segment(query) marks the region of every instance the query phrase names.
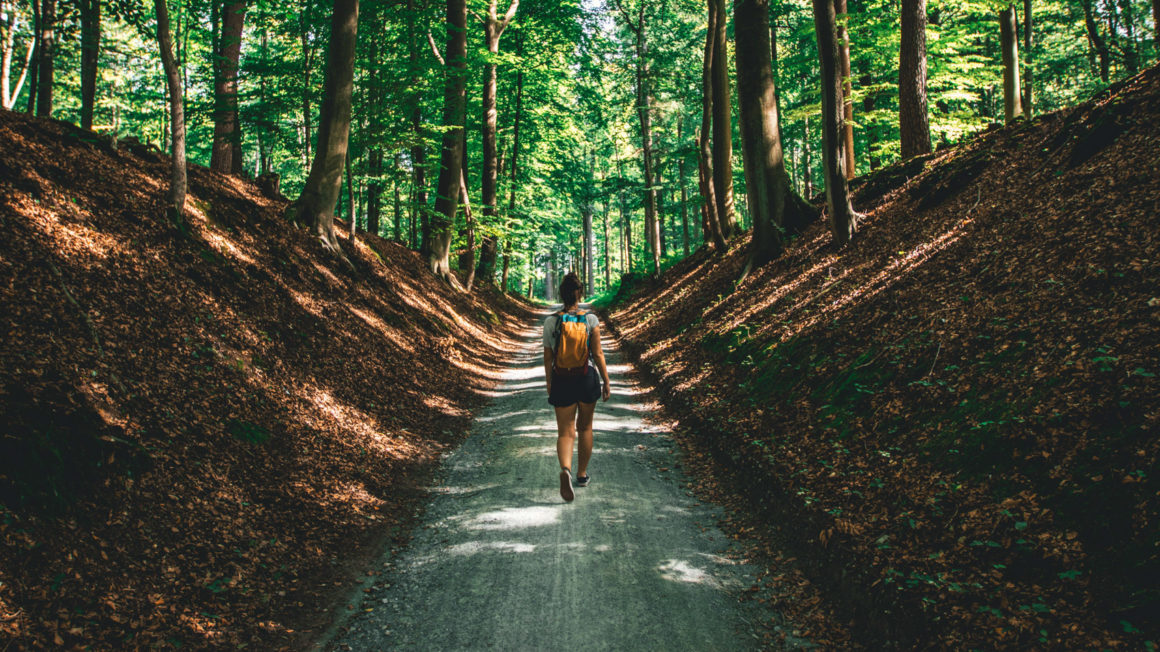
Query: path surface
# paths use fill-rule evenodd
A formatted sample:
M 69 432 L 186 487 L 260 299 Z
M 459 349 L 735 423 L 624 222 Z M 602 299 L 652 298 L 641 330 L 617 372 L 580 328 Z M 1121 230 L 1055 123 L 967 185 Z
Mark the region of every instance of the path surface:
M 604 650 L 728 650 L 757 648 L 756 613 L 736 596 L 752 583 L 753 568 L 730 557 L 740 556 L 716 527 L 717 508 L 700 505 L 683 490 L 669 436 L 641 422 L 645 409 L 626 376 L 629 368 L 605 336 L 613 398 L 597 407 L 590 487 L 576 489 L 576 501 L 566 505 L 559 495 L 554 419 L 544 389 L 539 325 L 526 332 L 524 345 L 510 365 L 491 405 L 477 419 L 469 439 L 447 458 L 434 497 L 408 547 L 383 563 L 383 572 L 332 649 L 377 650 L 387 649 L 458 650 L 466 649 L 599 651 Z

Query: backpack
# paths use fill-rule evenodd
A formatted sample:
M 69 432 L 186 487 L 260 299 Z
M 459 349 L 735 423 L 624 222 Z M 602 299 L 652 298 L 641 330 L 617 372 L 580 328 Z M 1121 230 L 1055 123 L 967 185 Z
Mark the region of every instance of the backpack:
M 586 311 L 576 314 L 572 314 L 562 311 L 557 314 L 558 319 L 554 333 L 555 351 L 554 372 L 561 375 L 582 375 L 587 372 L 588 361 L 590 353 L 590 345 L 589 330 Z

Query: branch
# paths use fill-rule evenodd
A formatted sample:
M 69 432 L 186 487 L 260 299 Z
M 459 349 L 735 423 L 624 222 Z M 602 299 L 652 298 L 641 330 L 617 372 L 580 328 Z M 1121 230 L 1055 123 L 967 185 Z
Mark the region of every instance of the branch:
M 431 48 L 432 53 L 440 65 L 446 66 L 446 63 L 442 55 L 439 53 L 438 48 L 429 29 L 427 33 L 427 38 Z
M 622 4 L 621 0 L 615 0 L 615 5 L 618 11 L 621 13 L 626 24 L 634 33 L 639 33 L 639 26 L 633 24 L 629 14 Z
M 512 0 L 510 5 L 502 20 L 498 23 L 497 30 L 498 35 L 502 35 L 502 34 L 510 24 L 515 15 L 519 5 L 519 0 Z

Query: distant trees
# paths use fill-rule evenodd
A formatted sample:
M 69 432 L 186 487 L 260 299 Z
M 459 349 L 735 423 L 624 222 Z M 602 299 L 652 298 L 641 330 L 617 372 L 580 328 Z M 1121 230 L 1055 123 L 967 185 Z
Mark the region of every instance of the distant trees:
M 214 134 L 210 168 L 226 173 L 241 174 L 243 162 L 241 135 L 238 111 L 238 90 L 237 77 L 244 21 L 247 8 L 247 0 L 227 0 L 220 4 L 220 31 L 213 56 L 214 84 Z M 219 7 L 218 0 L 213 0 L 213 11 L 216 16 Z
M 13 109 L 25 83 L 35 51 L 35 36 L 30 37 L 23 44 L 16 38 L 21 26 L 20 15 L 16 10 L 16 0 L 0 0 L 0 52 L 0 107 L 9 110 Z M 17 57 L 18 46 L 24 45 L 25 52 L 22 64 Z M 20 66 L 19 75 L 13 83 L 13 62 Z

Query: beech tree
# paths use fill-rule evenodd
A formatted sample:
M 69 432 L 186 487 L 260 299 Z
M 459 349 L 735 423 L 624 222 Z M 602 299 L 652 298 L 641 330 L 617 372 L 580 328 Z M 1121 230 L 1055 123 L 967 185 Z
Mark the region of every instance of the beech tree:
M 843 99 L 839 47 L 836 31 L 835 9 L 833 0 L 813 0 L 813 11 L 822 78 L 822 111 L 823 153 L 825 189 L 832 233 L 835 242 L 839 247 L 849 242 L 856 230 L 856 216 L 850 204 L 845 164 L 842 103 Z
M 335 0 L 331 21 L 331 29 L 314 157 L 307 180 L 296 203 L 297 221 L 311 226 L 325 249 L 342 256 L 334 228 L 334 210 L 340 195 L 349 142 L 355 47 L 357 35 L 359 0 Z
M 843 128 L 845 163 L 845 171 L 848 179 L 853 179 L 856 173 L 855 151 L 854 146 L 852 76 L 850 57 L 850 39 L 847 27 L 848 17 L 847 0 L 834 0 L 835 10 L 837 21 L 837 35 L 839 46 L 843 99 Z
M 169 218 L 175 225 L 181 226 L 187 190 L 186 165 L 186 131 L 183 98 L 180 76 L 174 55 L 168 13 L 167 0 L 154 0 L 155 13 L 157 24 L 157 39 L 166 79 L 170 110 L 170 130 L 172 146 L 171 182 L 167 197 L 167 210 Z
M 728 17 L 725 8 L 724 0 L 711 0 L 715 4 L 716 19 L 714 23 L 714 50 L 712 59 L 713 123 L 712 127 L 713 137 L 713 175 L 718 224 L 723 239 L 727 240 L 735 234 L 734 204 L 732 172 L 732 135 L 731 96 L 729 84 L 726 29 Z
M 926 0 L 902 0 L 900 51 L 898 84 L 899 88 L 899 129 L 902 157 L 907 158 L 932 151 L 931 147 L 927 101 L 926 28 Z
M 708 24 L 703 62 L 703 107 L 701 126 L 697 135 L 698 147 L 698 158 L 699 186 L 702 199 L 701 203 L 703 239 L 707 242 L 712 242 L 717 251 L 722 252 L 726 246 L 717 216 L 717 207 L 713 171 L 711 138 L 712 134 L 713 104 L 713 86 L 712 63 L 716 47 L 717 29 L 717 6 L 715 0 L 708 0 Z
M 221 172 L 241 174 L 243 163 L 240 126 L 238 116 L 238 67 L 245 14 L 247 9 L 247 0 L 227 0 L 221 4 L 220 33 L 213 56 L 214 84 L 214 130 L 212 154 L 210 168 Z M 214 0 L 216 13 L 218 0 Z
M 762 265 L 781 253 L 783 232 L 788 227 L 800 228 L 812 215 L 813 210 L 793 192 L 785 168 L 771 62 L 771 51 L 768 10 L 768 0 L 734 0 L 737 78 L 743 153 L 748 204 L 753 220 L 753 237 L 746 274 L 750 268 Z
M 483 220 L 487 223 L 497 215 L 497 191 L 498 171 L 496 134 L 497 124 L 496 88 L 497 84 L 495 59 L 498 55 L 500 39 L 515 15 L 519 5 L 519 0 L 512 0 L 506 12 L 502 17 L 497 17 L 497 0 L 489 0 L 487 14 L 483 17 L 486 47 L 490 56 L 485 66 L 483 90 L 483 118 L 481 127 L 483 156 L 482 190 Z M 490 232 L 484 237 L 475 276 L 493 284 L 495 267 L 498 251 L 498 236 Z
M 81 22 L 81 103 L 80 122 L 83 129 L 92 129 L 101 35 L 101 0 L 78 0 Z
M 999 15 L 1001 36 L 1001 46 L 1003 65 L 1004 112 L 1006 123 L 1010 123 L 1023 114 L 1021 99 L 1021 86 L 1019 80 L 1019 63 L 1015 8 L 1013 4 L 1009 4 Z
M 430 219 L 429 249 L 426 253 L 429 267 L 433 274 L 451 281 L 450 254 L 461 183 L 464 152 L 463 135 L 466 99 L 466 0 L 447 0 L 447 23 L 446 74 L 442 121 L 444 130 L 442 141 L 441 163 L 434 210 Z
M 35 36 L 30 36 L 24 45 L 25 53 L 19 75 L 14 84 L 12 80 L 12 67 L 18 44 L 17 33 L 20 26 L 20 15 L 16 10 L 16 0 L 2 0 L 0 4 L 0 20 L 3 20 L 3 31 L 0 35 L 0 107 L 9 110 L 13 109 L 28 76 L 35 50 Z

